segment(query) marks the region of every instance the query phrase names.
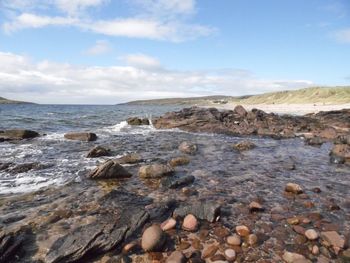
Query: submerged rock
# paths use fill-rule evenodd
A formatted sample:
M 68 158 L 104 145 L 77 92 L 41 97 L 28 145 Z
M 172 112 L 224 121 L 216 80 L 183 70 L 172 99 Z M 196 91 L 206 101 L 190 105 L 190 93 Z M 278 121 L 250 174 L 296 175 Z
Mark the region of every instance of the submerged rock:
M 105 148 L 101 146 L 97 146 L 95 147 L 89 151 L 88 155 L 87 153 L 87 158 L 95 158 L 105 156 L 109 156 L 110 154 L 110 150 Z
M 193 183 L 195 179 L 195 177 L 191 175 L 187 175 L 183 176 L 178 176 L 166 177 L 161 180 L 161 183 L 163 187 L 170 188 L 177 188 L 179 187 L 188 185 Z
M 184 230 L 191 231 L 196 231 L 198 227 L 198 223 L 199 224 L 197 219 L 194 215 L 190 214 L 189 214 L 187 215 L 186 215 L 183 221 L 182 227 Z
M 221 209 L 220 205 L 214 202 L 197 202 L 189 205 L 181 206 L 175 209 L 173 213 L 175 217 L 177 216 L 184 217 L 188 214 L 192 214 L 199 219 L 206 220 L 210 222 L 215 222 L 218 216 L 220 216 Z
M 31 139 L 40 136 L 38 132 L 30 130 L 20 129 L 15 129 L 11 130 L 6 130 L 1 133 L 0 132 L 0 137 L 4 139 L 2 140 L 16 140 L 27 139 Z
M 132 176 L 127 170 L 116 161 L 114 160 L 109 160 L 107 161 L 101 165 L 95 168 L 88 176 L 91 179 L 103 179 L 122 178 L 128 178 Z
M 186 165 L 190 163 L 190 159 L 188 157 L 184 156 L 178 156 L 180 157 L 176 157 L 170 160 L 169 163 L 172 167 L 180 166 L 182 165 Z
M 232 146 L 235 150 L 242 151 L 250 150 L 256 147 L 256 146 L 253 142 L 249 141 L 242 141 L 242 142 L 235 144 Z
M 153 164 L 149 165 L 141 166 L 139 170 L 139 176 L 142 178 L 160 178 L 166 176 L 173 175 L 174 171 L 173 169 L 170 165 L 160 164 Z
M 131 117 L 127 119 L 127 123 L 130 125 L 150 125 L 150 123 L 149 119 L 145 118 Z
M 135 153 L 131 153 L 116 159 L 117 162 L 121 164 L 134 164 L 139 163 L 143 161 L 142 157 L 139 154 Z
M 183 263 L 187 262 L 186 258 L 182 252 L 180 251 L 176 251 L 172 252 L 170 256 L 167 258 L 166 263 Z
M 189 142 L 184 141 L 186 142 L 182 142 L 179 146 L 179 150 L 184 153 L 193 155 L 194 154 L 197 152 L 197 145 Z
M 336 144 L 332 149 L 330 155 L 332 159 L 333 157 L 333 162 L 331 158 L 331 161 L 334 163 L 339 163 L 350 162 L 350 145 L 346 144 Z
M 157 225 L 152 225 L 145 230 L 142 236 L 141 243 L 142 249 L 148 252 L 161 250 L 164 244 L 166 238 L 165 234 L 161 228 Z
M 303 190 L 301 186 L 295 183 L 287 183 L 285 187 L 285 191 L 288 192 L 295 194 L 299 194 L 303 193 Z
M 95 133 L 85 132 L 74 132 L 72 133 L 67 133 L 63 136 L 67 139 L 71 140 L 88 141 L 93 141 L 97 140 L 97 135 Z

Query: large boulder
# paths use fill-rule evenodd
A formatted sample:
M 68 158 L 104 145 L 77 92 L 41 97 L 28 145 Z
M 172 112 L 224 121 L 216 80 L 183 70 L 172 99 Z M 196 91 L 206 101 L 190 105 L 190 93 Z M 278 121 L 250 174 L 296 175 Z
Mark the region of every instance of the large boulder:
M 2 140 L 16 140 L 27 139 L 31 139 L 39 136 L 39 132 L 38 134 L 36 131 L 21 129 L 15 129 L 11 130 L 6 130 L 0 133 L 0 137 L 4 139 Z
M 145 118 L 131 117 L 127 119 L 127 123 L 130 125 L 150 125 L 150 123 L 149 119 Z
M 139 176 L 142 178 L 160 178 L 166 176 L 173 175 L 174 171 L 174 170 L 170 165 L 162 164 L 153 164 L 149 165 L 141 166 L 139 170 Z
M 110 150 L 105 148 L 101 146 L 97 146 L 95 147 L 89 151 L 88 155 L 87 153 L 87 158 L 95 158 L 105 156 L 109 156 L 110 154 Z
M 196 202 L 194 203 L 189 205 L 181 206 L 175 209 L 173 213 L 174 217 L 181 216 L 179 217 L 184 217 L 189 214 L 193 215 L 197 218 L 211 222 L 215 222 L 218 216 L 220 216 L 221 209 L 220 205 L 214 202 Z
M 94 179 L 103 179 L 124 178 L 128 178 L 132 176 L 127 170 L 116 161 L 114 160 L 109 160 L 97 167 L 88 175 L 89 178 Z
M 63 136 L 67 139 L 71 140 L 88 141 L 93 141 L 97 140 L 97 135 L 95 133 L 85 132 L 73 132 L 71 133 L 67 133 Z

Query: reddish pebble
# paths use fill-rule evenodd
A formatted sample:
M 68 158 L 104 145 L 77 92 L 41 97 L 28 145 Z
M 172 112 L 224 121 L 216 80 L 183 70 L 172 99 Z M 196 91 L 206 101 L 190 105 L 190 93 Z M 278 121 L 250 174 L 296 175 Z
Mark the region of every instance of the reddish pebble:
M 182 227 L 184 230 L 191 231 L 196 231 L 198 227 L 198 221 L 194 215 L 190 214 L 188 214 L 184 219 Z

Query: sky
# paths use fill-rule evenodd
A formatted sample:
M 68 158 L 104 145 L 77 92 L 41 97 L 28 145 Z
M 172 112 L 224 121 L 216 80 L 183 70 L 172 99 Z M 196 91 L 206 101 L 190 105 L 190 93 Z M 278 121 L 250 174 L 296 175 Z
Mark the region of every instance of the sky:
M 344 0 L 153 0 L 0 0 L 0 97 L 41 103 L 74 104 L 112 104 L 139 99 L 217 95 L 230 95 L 235 96 L 302 88 L 312 86 L 325 86 L 348 85 L 350 81 L 350 0 Z

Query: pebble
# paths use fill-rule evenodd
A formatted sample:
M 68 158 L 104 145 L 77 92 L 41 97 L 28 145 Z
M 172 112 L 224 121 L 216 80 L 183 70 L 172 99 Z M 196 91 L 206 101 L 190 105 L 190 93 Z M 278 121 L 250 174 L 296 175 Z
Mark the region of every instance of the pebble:
M 190 214 L 188 214 L 184 219 L 182 227 L 184 230 L 191 231 L 196 231 L 198 227 L 198 221 L 194 215 Z
M 318 239 L 319 236 L 317 232 L 313 229 L 309 229 L 305 231 L 305 236 L 310 240 L 314 240 Z
M 241 226 L 236 226 L 236 230 L 237 234 L 243 237 L 248 236 L 250 233 L 250 231 L 248 227 L 243 225 L 239 225 Z
M 345 242 L 345 240 L 335 231 L 327 231 L 325 232 L 321 232 L 321 235 L 322 239 L 331 245 L 332 245 L 334 250 L 335 250 L 336 254 L 338 253 L 340 249 L 344 248 Z
M 241 244 L 241 239 L 239 235 L 235 234 L 234 234 L 231 236 L 227 237 L 227 242 L 229 245 L 238 246 Z
M 319 247 L 316 245 L 315 244 L 312 248 L 312 254 L 314 255 L 318 255 L 320 252 Z
M 288 192 L 296 194 L 300 194 L 303 193 L 303 190 L 301 186 L 297 184 L 293 183 L 287 183 L 285 187 L 285 191 Z
M 165 240 L 165 236 L 163 230 L 157 225 L 152 225 L 145 230 L 142 236 L 141 243 L 143 250 L 148 251 L 146 252 L 160 250 L 164 244 Z
M 250 212 L 255 212 L 262 211 L 264 210 L 263 206 L 259 203 L 255 201 L 254 201 L 250 203 L 249 206 Z
M 296 262 L 300 260 L 304 260 L 306 258 L 303 255 L 299 254 L 286 251 L 283 255 L 282 257 L 284 261 L 288 263 L 292 263 Z
M 207 258 L 211 257 L 215 255 L 218 249 L 219 248 L 215 245 L 210 245 L 212 246 L 209 246 L 203 250 L 202 254 L 202 258 Z
M 182 252 L 178 251 L 175 251 L 171 253 L 171 254 L 166 261 L 166 263 L 185 263 L 187 261 L 185 257 Z
M 299 218 L 295 217 L 291 217 L 293 218 L 288 218 L 287 220 L 288 224 L 292 225 L 296 225 L 300 223 L 300 222 Z
M 236 256 L 236 254 L 235 250 L 231 249 L 226 249 L 224 253 L 226 258 L 228 261 L 232 261 L 235 260 Z
M 166 220 L 159 226 L 161 227 L 163 231 L 166 231 L 172 229 L 176 226 L 176 222 L 177 223 L 175 219 L 171 218 L 170 218 Z
M 250 234 L 247 239 L 247 243 L 251 246 L 255 245 L 257 243 L 258 239 L 257 235 L 253 234 Z
M 126 244 L 123 249 L 123 252 L 126 253 L 130 252 L 136 245 L 138 243 L 134 242 L 132 242 L 127 244 Z

